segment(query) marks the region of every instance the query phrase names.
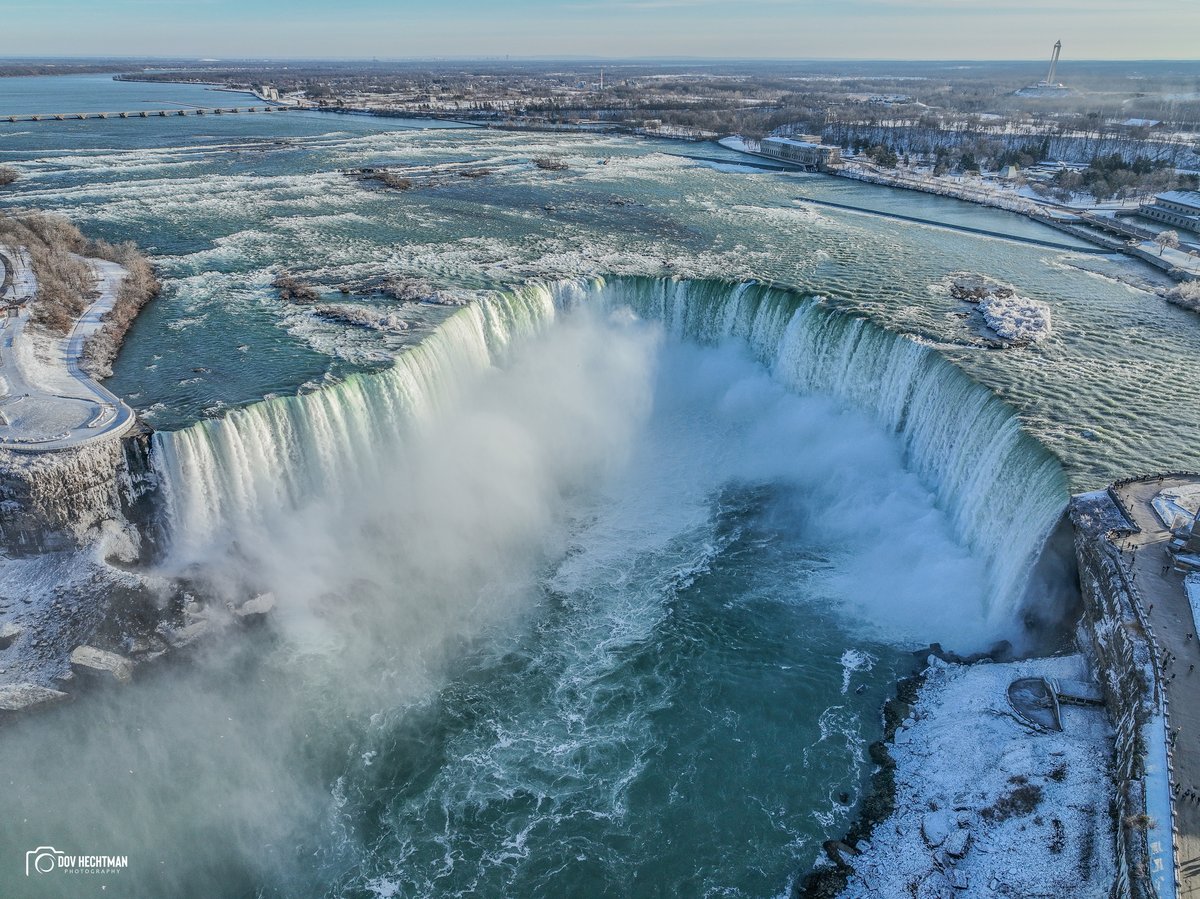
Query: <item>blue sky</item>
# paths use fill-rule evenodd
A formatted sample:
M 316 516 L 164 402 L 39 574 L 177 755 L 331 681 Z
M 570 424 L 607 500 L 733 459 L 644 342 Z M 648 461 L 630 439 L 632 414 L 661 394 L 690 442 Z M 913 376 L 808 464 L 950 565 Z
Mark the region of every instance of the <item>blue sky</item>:
M 4 0 L 0 36 L 0 56 L 85 55 L 378 57 L 591 55 L 610 57 L 679 56 L 797 58 L 1026 59 L 1045 57 L 1056 38 L 1064 42 L 1064 59 L 1195 59 L 1200 57 L 1200 0 L 781 0 L 441 0 L 427 3 L 410 0 Z

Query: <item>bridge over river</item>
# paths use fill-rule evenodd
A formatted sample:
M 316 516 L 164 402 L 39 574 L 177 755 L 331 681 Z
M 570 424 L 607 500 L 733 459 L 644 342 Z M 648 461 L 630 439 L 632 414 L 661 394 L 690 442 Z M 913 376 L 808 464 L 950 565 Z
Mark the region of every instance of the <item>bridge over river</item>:
M 259 106 L 231 107 L 185 107 L 166 109 L 104 112 L 38 113 L 23 113 L 7 115 L 0 113 L 0 123 L 59 121 L 72 121 L 94 119 L 138 119 L 192 116 L 281 112 L 298 108 L 293 106 L 268 104 Z

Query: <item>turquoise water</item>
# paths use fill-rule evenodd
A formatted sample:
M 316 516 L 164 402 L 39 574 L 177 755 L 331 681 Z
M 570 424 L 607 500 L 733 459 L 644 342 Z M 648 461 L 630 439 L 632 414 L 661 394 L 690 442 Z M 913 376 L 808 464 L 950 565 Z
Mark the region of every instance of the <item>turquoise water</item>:
M 137 240 L 153 254 L 166 288 L 136 324 L 109 383 L 151 422 L 173 539 L 160 574 L 190 576 L 217 598 L 271 589 L 280 607 L 270 628 L 210 645 L 188 664 L 146 672 L 130 691 L 97 694 L 4 733 L 0 762 L 12 775 L 0 845 L 8 871 L 36 845 L 129 854 L 131 870 L 104 880 L 109 896 L 780 895 L 850 821 L 869 771 L 864 747 L 879 735 L 878 705 L 914 647 L 935 639 L 964 650 L 1023 639 L 1027 611 L 1054 618 L 1056 583 L 1023 593 L 1034 554 L 1069 493 L 1134 471 L 1197 466 L 1197 319 L 1116 278 L 1139 275 L 1123 262 L 800 205 L 801 195 L 1056 241 L 1062 236 L 1006 213 L 819 176 L 749 172 L 684 158 L 689 145 L 603 136 L 512 133 L 351 116 L 291 112 L 280 116 L 0 124 L 0 158 L 24 175 L 0 203 L 60 210 L 100 237 Z M 1050 305 L 1055 329 L 1047 342 L 1019 349 L 989 349 L 943 286 L 956 271 L 987 273 Z M 392 310 L 411 327 L 382 333 L 346 327 L 280 301 L 269 281 L 284 268 L 319 286 L 331 301 Z M 418 280 L 473 307 L 401 304 L 377 294 L 340 294 L 382 275 Z M 89 77 L 45 84 L 45 100 L 123 102 L 143 88 Z M 367 189 L 340 170 L 383 164 L 407 167 L 417 187 L 404 193 Z M 61 883 L 1 881 L 18 895 L 60 895 Z M 570 168 L 546 173 L 530 161 L 560 155 Z M 463 163 L 492 170 L 482 179 L 458 176 Z M 160 86 L 182 103 L 200 88 Z

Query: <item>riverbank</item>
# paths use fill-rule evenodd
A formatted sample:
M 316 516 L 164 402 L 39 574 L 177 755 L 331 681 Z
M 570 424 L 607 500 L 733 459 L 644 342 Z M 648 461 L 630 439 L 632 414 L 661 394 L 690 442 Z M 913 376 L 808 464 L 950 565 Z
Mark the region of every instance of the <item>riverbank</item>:
M 111 373 L 111 364 L 133 319 L 160 287 L 146 259 L 131 245 L 116 246 L 86 240 L 69 222 L 41 215 L 0 219 L 0 254 L 5 257 L 4 315 L 0 323 L 0 450 L 22 453 L 65 450 L 123 436 L 137 419 L 129 406 L 97 382 Z
M 1108 807 L 1114 790 L 1108 772 L 1113 735 L 1084 656 L 1077 654 L 999 663 L 952 664 L 933 656 L 918 680 L 902 681 L 897 696 L 885 706 L 885 741 L 870 748 L 878 767 L 861 821 L 844 839 L 826 845 L 830 859 L 796 887 L 797 899 L 873 899 L 880 896 L 1033 895 L 1107 896 L 1115 877 L 1114 835 Z M 1009 686 L 1028 678 L 1046 680 L 1077 697 L 1055 705 L 1058 726 L 1013 704 Z
M 1082 252 L 1121 253 L 1164 272 L 1177 281 L 1200 280 L 1200 261 L 1178 250 L 1161 250 L 1149 240 L 1128 240 L 1102 232 L 1103 219 L 1093 214 L 1077 212 L 1051 203 L 1039 202 L 1011 191 L 1000 191 L 941 178 L 909 176 L 894 170 L 886 170 L 859 160 L 843 161 L 831 166 L 825 173 L 836 177 L 948 198 L 1015 213 L 1099 247 L 1099 250 L 1078 250 Z M 716 142 L 729 150 L 758 158 L 776 159 L 753 150 L 743 141 L 733 138 L 724 138 Z
M 1177 281 L 1200 279 L 1200 262 L 1184 253 L 1169 250 L 1160 253 L 1151 240 L 1127 241 L 1101 232 L 1097 223 L 1103 224 L 1096 215 L 1084 215 L 1050 204 L 1045 204 L 1012 194 L 975 190 L 941 180 L 907 178 L 858 163 L 844 163 L 828 172 L 838 177 L 960 200 L 1015 213 L 1084 241 L 1092 243 L 1110 253 L 1121 253 L 1163 271 Z

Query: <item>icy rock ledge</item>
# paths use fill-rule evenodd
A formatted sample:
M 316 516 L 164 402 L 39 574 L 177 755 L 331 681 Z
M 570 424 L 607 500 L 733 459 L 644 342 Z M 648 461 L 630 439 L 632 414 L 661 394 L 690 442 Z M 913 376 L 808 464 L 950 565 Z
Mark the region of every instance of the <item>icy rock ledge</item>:
M 1002 340 L 1014 344 L 1027 344 L 1043 340 L 1052 334 L 1051 308 L 1045 303 L 1019 295 L 1013 286 L 979 274 L 960 272 L 949 276 L 948 290 L 952 297 L 974 305 L 988 328 Z
M 1052 330 L 1050 309 L 1045 303 L 1018 296 L 1003 297 L 993 296 L 979 302 L 977 306 L 989 328 L 1003 339 L 1016 342 L 1038 342 L 1049 336 Z

